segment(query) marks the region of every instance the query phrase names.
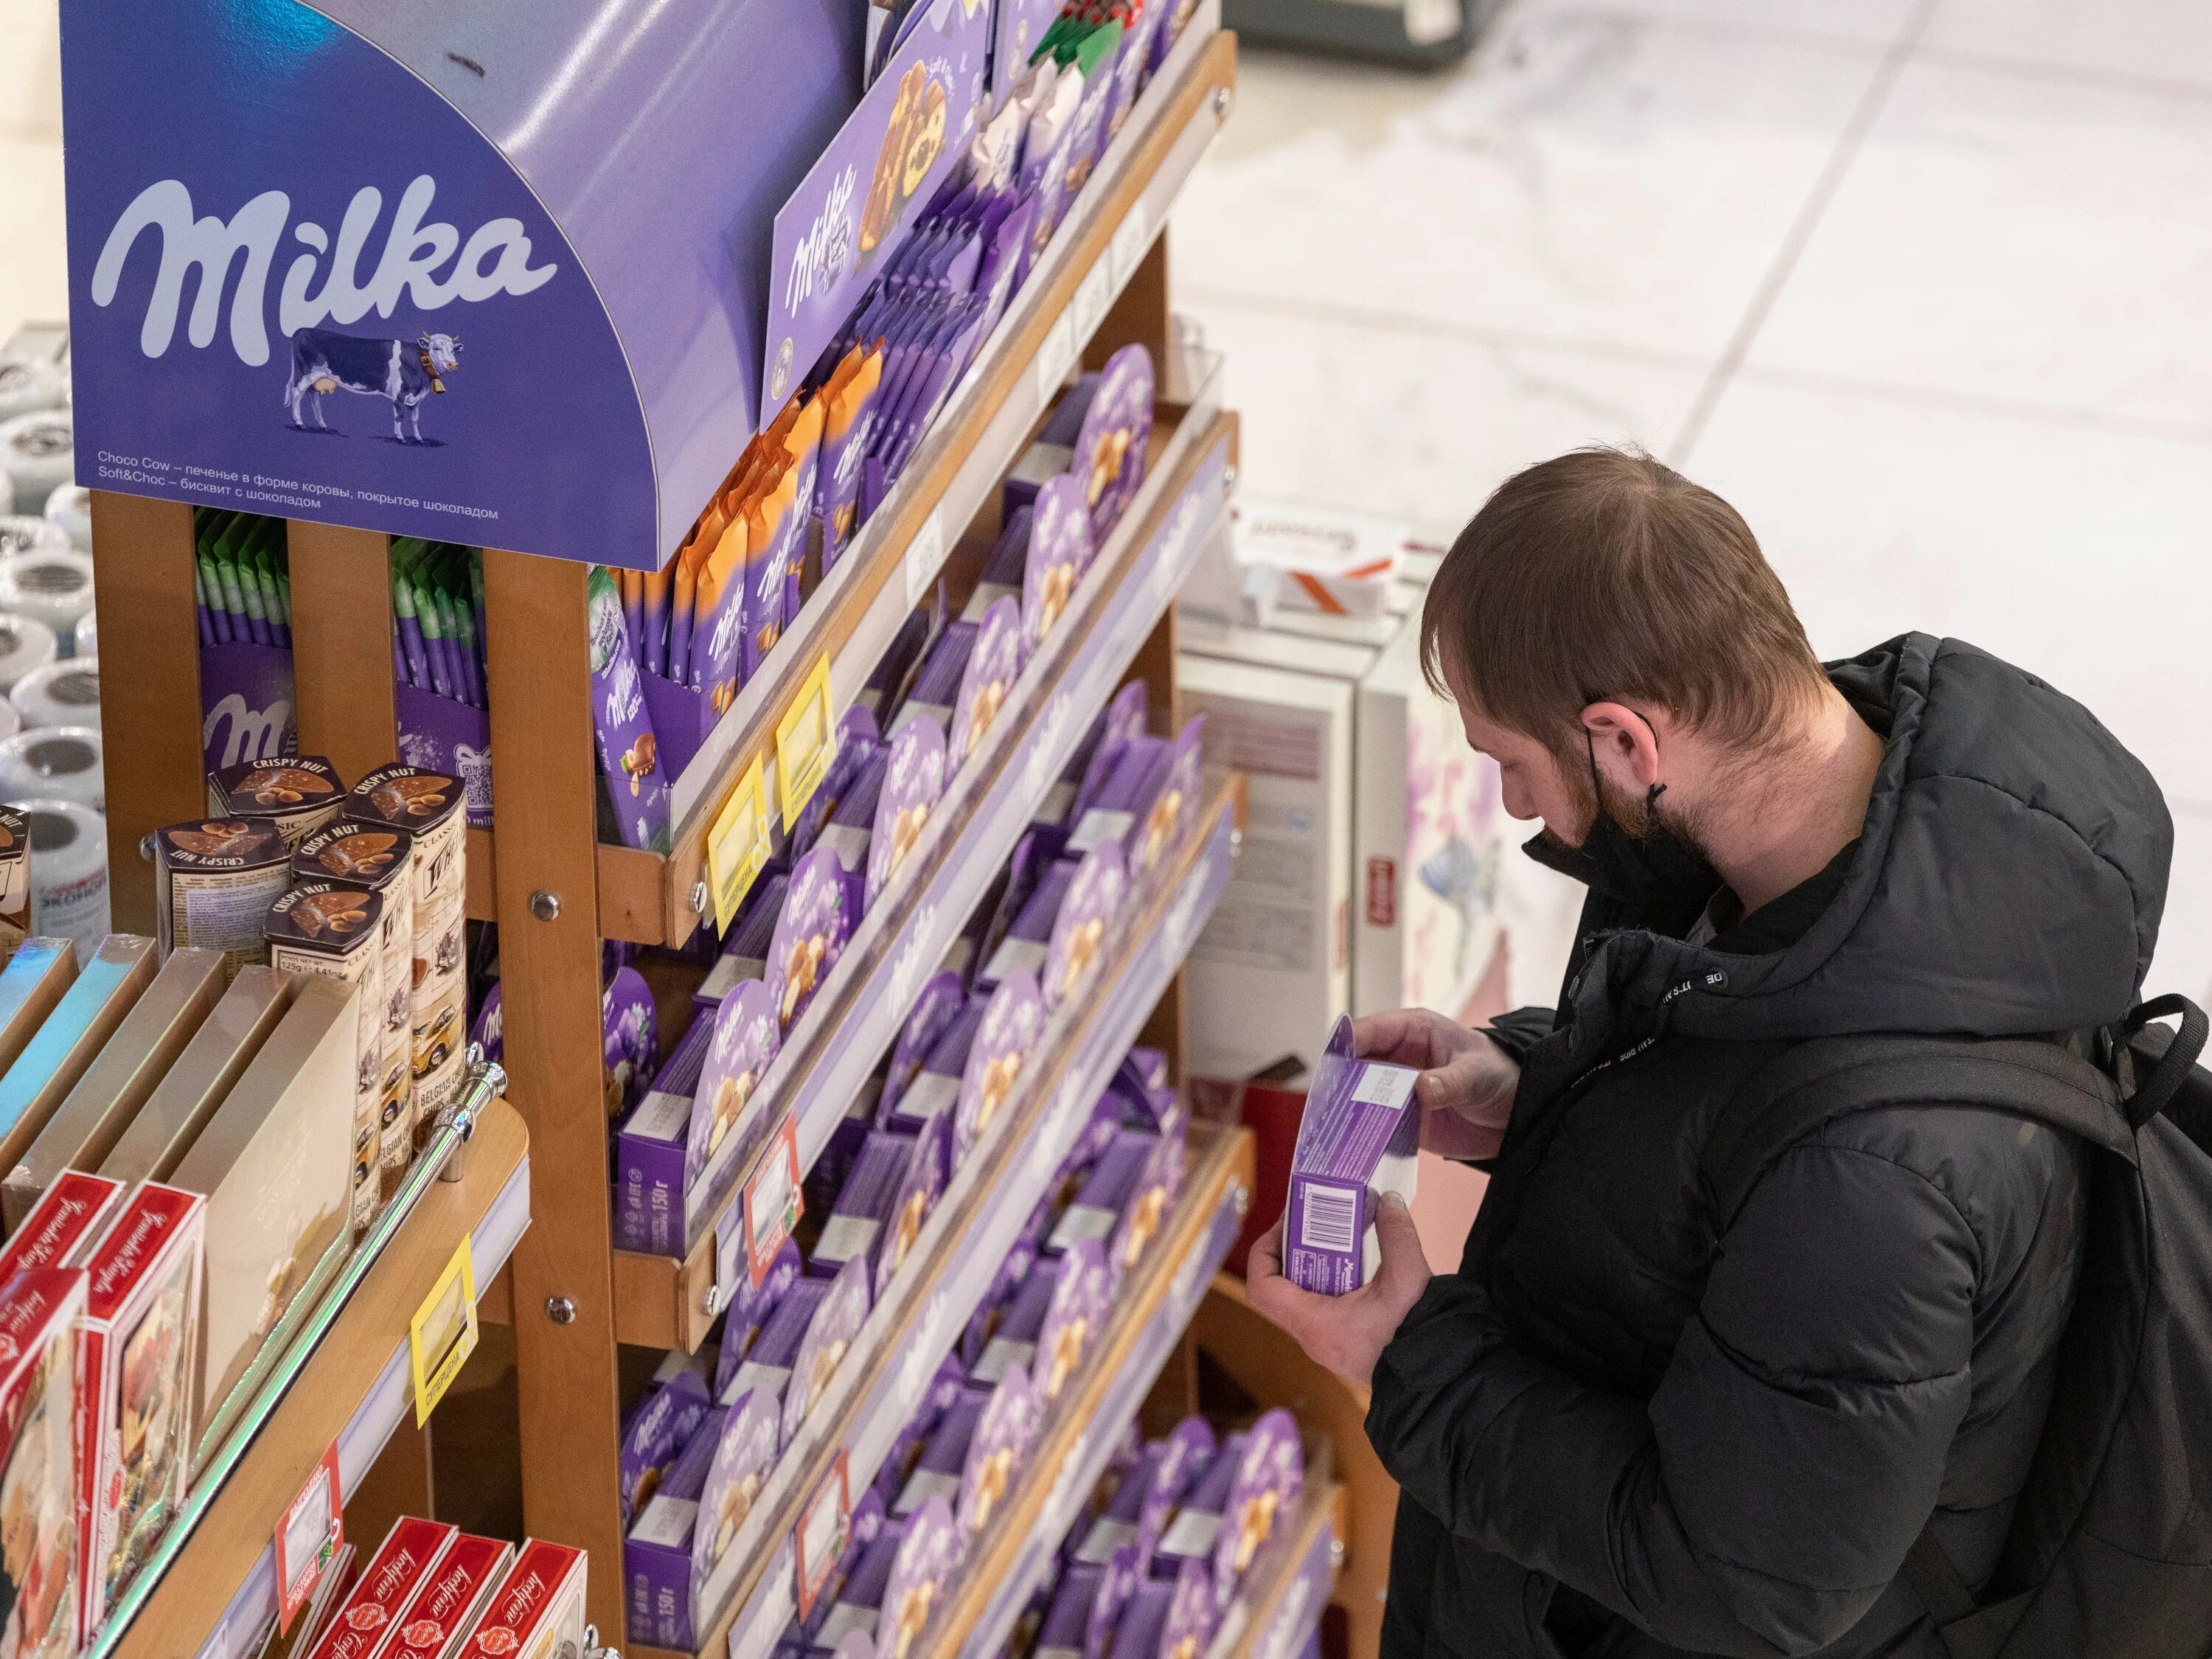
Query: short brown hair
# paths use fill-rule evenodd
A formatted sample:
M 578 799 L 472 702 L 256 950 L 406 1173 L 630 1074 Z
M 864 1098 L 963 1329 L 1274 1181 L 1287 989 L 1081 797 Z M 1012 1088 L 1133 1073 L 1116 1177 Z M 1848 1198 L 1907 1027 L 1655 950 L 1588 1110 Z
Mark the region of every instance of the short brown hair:
M 1449 695 L 1445 670 L 1490 718 L 1560 750 L 1579 742 L 1579 712 L 1593 702 L 1626 696 L 1654 702 L 1726 743 L 1753 747 L 1770 738 L 1790 708 L 1824 682 L 1822 672 L 1786 593 L 1742 518 L 1721 498 L 1641 452 L 1587 447 L 1529 467 L 1502 483 L 1456 540 L 1430 586 L 1422 618 L 1423 662 L 1432 686 Z

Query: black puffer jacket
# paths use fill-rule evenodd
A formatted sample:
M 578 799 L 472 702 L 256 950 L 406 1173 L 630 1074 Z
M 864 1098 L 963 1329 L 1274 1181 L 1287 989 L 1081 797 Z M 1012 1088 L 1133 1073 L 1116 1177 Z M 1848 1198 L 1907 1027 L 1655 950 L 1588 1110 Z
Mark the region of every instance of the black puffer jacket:
M 2151 777 L 2083 708 L 2029 676 L 1962 643 L 1910 635 L 1829 672 L 1887 746 L 1860 842 L 1795 939 L 1759 954 L 1729 954 L 1683 943 L 1692 915 L 1652 915 L 1631 895 L 1592 894 L 1560 1014 L 1525 1010 L 1498 1028 L 1524 1063 L 1510 1131 L 1459 1273 L 1435 1279 L 1377 1365 L 1368 1432 L 1402 1491 L 1384 1644 L 1390 1659 L 1796 1655 L 1932 1659 L 1942 1650 L 1899 1569 L 1927 1521 L 1971 1582 L 1990 1572 L 2041 1426 L 2080 1255 L 2084 1154 L 2067 1136 L 2004 1114 L 1933 1103 L 1846 1117 L 1785 1153 L 1723 1237 L 1716 1237 L 1698 1170 L 1708 1127 L 1733 1088 L 1796 1043 L 1821 1035 L 1923 1031 L 1993 1036 L 2057 1033 L 2116 1020 L 2134 1001 L 2155 939 L 2171 855 L 2171 822 Z

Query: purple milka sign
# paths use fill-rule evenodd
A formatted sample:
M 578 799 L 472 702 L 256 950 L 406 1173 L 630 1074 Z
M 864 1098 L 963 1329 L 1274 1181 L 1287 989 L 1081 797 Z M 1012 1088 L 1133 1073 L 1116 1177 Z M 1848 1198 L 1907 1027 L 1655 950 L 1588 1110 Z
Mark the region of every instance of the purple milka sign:
M 902 243 L 908 220 L 926 205 L 976 131 L 991 39 L 992 7 L 982 0 L 926 0 L 927 14 L 898 46 L 886 67 L 775 219 L 769 303 L 760 405 L 766 417 L 792 394 L 851 313 L 868 283 Z

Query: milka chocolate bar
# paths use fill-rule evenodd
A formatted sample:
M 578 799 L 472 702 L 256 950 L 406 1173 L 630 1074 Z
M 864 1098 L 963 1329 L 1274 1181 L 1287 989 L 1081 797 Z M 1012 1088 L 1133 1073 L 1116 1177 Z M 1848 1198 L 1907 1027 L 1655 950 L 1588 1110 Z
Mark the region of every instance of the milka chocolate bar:
M 1019 599 L 1028 554 L 1033 514 L 1025 507 L 1007 515 L 976 586 L 961 615 L 961 621 L 980 623 L 992 605 L 1003 597 Z
M 1074 1202 L 1068 1206 L 1049 1236 L 1047 1249 L 1057 1253 L 1086 1239 L 1104 1240 L 1113 1232 L 1128 1203 L 1138 1192 L 1160 1141 L 1157 1134 L 1127 1128 L 1117 1131 L 1094 1167 Z
M 991 1395 L 988 1389 L 969 1384 L 944 1413 L 927 1443 L 917 1465 L 891 1507 L 892 1514 L 903 1519 L 934 1497 L 950 1503 L 958 1496 L 969 1446 Z
M 617 1135 L 614 1224 L 617 1244 L 623 1249 L 659 1255 L 684 1254 L 684 1171 L 696 1089 L 712 1041 L 715 1020 L 696 1017 L 655 1077 L 653 1087 L 621 1126 Z
M 218 951 L 186 948 L 173 952 L 92 1062 L 0 1184 L 0 1213 L 12 1233 L 55 1179 L 68 1169 L 96 1169 L 213 1009 L 222 994 L 225 960 Z
M 1056 1257 L 1036 1260 L 1013 1298 L 994 1336 L 986 1345 L 970 1372 L 971 1383 L 993 1386 L 1015 1366 L 1028 1367 L 1037 1355 L 1039 1342 L 1060 1278 L 1060 1262 Z
M 832 1281 L 801 1277 L 782 1297 L 747 1356 L 722 1392 L 722 1398 L 729 1401 L 750 1390 L 781 1401 L 815 1316 L 830 1293 Z
M 203 946 L 224 953 L 226 979 L 234 977 L 240 966 L 267 961 L 267 945 L 261 926 L 269 907 L 291 884 L 290 848 L 271 818 L 234 817 L 194 820 L 155 831 L 157 936 L 164 952 L 182 946 Z
M 260 818 L 274 823 L 289 848 L 343 810 L 346 790 L 327 758 L 315 756 L 293 756 L 271 760 L 245 763 L 208 775 L 209 814 L 218 818 Z
M 895 1435 L 870 1490 L 884 1505 L 894 1502 L 919 1463 L 921 1454 L 943 1417 L 967 1389 L 965 1375 L 957 1356 L 947 1356 L 933 1376 L 917 1407 Z
M 1153 1577 L 1173 1578 L 1187 1561 L 1206 1563 L 1209 1574 L 1214 1548 L 1220 1536 L 1223 1520 L 1241 1464 L 1247 1435 L 1237 1433 L 1224 1439 L 1202 1473 L 1196 1475 L 1176 1507 L 1172 1519 L 1160 1535 L 1148 1568 Z
M 749 1355 L 775 1310 L 804 1271 L 798 1243 L 787 1238 L 757 1288 L 748 1273 L 740 1274 L 724 1318 L 722 1340 L 714 1372 L 714 1397 L 726 1401 L 735 1397 L 730 1387 L 736 1373 Z
M 1010 1370 L 992 1391 L 970 1438 L 962 1471 L 955 1517 L 963 1540 L 973 1540 L 983 1532 L 1012 1489 L 1035 1443 L 1048 1402 L 1042 1390 L 1032 1384 L 1028 1372 L 1018 1367 Z
M 913 1162 L 917 1143 L 913 1135 L 879 1130 L 869 1133 L 852 1170 L 837 1197 L 806 1267 L 810 1275 L 833 1279 L 847 1261 L 859 1256 L 872 1258 L 890 1221 L 894 1206 Z
M 1071 832 L 1066 850 L 1070 854 L 1080 854 L 1108 841 L 1127 842 L 1133 828 L 1143 821 L 1171 759 L 1174 744 L 1168 739 L 1140 734 L 1128 742 L 1115 757 L 1113 768 L 1096 797 L 1082 812 Z
M 978 624 L 956 621 L 946 627 L 931 648 L 908 695 L 893 719 L 888 735 L 894 738 L 908 725 L 925 715 L 949 732 L 963 676 L 977 640 Z
M 792 1363 L 791 1379 L 782 1394 L 780 1444 L 787 1446 L 796 1439 L 806 1417 L 818 1407 L 847 1352 L 864 1325 L 872 1302 L 872 1273 L 868 1261 L 855 1258 L 838 1273 L 815 1310 Z
M 1083 1659 L 1086 1631 L 1103 1571 L 1103 1565 L 1079 1562 L 1063 1574 L 1054 1592 L 1042 1627 L 1032 1659 Z
M 1083 374 L 1059 400 L 1042 428 L 1002 483 L 1002 513 L 1009 518 L 1024 508 L 1034 509 L 1037 490 L 1048 478 L 1067 473 L 1074 458 L 1076 441 L 1101 380 L 1096 372 Z
M 1018 969 L 1042 977 L 1055 921 L 1074 882 L 1078 864 L 1063 859 L 1048 865 L 1023 903 L 1010 929 L 976 977 L 976 989 L 988 990 Z
M 981 1027 L 988 998 L 969 997 L 933 1047 L 920 1073 L 900 1097 L 885 1120 L 887 1127 L 915 1131 L 933 1119 L 955 1108 L 959 1097 L 962 1079 L 974 1042 Z
M 626 1527 L 659 1489 L 669 1468 L 714 1407 L 705 1382 L 696 1370 L 682 1368 L 639 1402 L 624 1425 L 618 1455 L 618 1498 Z
M 885 1593 L 905 1535 L 905 1521 L 887 1517 L 873 1540 L 866 1546 L 816 1638 L 816 1650 L 833 1650 L 852 1634 L 872 1636 L 878 1631 Z
M 1357 1058 L 1349 1019 L 1340 1017 L 1314 1071 L 1294 1152 L 1283 1241 L 1283 1271 L 1300 1288 L 1328 1295 L 1343 1295 L 1362 1285 L 1380 1262 L 1379 1243 L 1373 1230 L 1380 1195 L 1393 1192 L 1410 1202 L 1417 1178 L 1420 1111 L 1413 1098 L 1414 1069 Z
M 1113 1640 L 1112 1653 L 1127 1659 L 1177 1659 L 1177 1656 L 1204 1653 L 1209 1647 L 1220 1615 L 1212 1574 L 1203 1562 L 1182 1563 L 1171 1580 L 1152 1579 L 1139 1584 L 1121 1615 Z
M 764 979 L 771 939 L 789 886 L 788 872 L 780 872 L 760 877 L 745 900 L 722 951 L 694 1000 L 717 1005 L 741 981 Z
M 848 872 L 865 877 L 876 813 L 891 757 L 889 745 L 878 746 L 839 800 L 815 845 L 832 848 Z
M 0 1170 L 13 1169 L 154 979 L 158 957 L 154 939 L 112 933 L 104 939 L 0 1079 Z M 41 998 L 52 978 L 35 974 L 40 960 L 33 957 L 33 942 L 27 942 L 6 971 L 10 979 L 22 968 L 26 982 L 36 982 Z

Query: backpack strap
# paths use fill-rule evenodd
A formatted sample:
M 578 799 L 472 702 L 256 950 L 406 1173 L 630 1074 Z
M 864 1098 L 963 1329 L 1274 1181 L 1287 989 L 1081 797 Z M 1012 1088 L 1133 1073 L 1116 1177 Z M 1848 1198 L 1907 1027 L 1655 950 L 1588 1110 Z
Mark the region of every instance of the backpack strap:
M 1984 1107 L 2028 1117 L 2075 1134 L 2133 1162 L 2133 1128 L 2117 1109 L 2118 1090 L 2111 1079 L 2066 1046 L 2033 1039 L 1974 1039 L 1920 1036 L 1881 1036 L 1816 1039 L 1796 1046 L 1752 1075 L 1722 1109 L 1706 1140 L 1701 1166 L 1719 1231 L 1726 1231 L 1772 1164 L 1795 1143 L 1837 1121 L 1866 1110 L 1899 1104 L 1960 1104 Z
M 2205 1079 L 2194 1069 L 2212 1030 L 2204 1011 L 2185 997 L 2176 994 L 2161 996 L 2137 1006 L 2122 1024 L 2117 1034 L 2118 1042 L 2140 1057 L 2148 1057 L 2152 1046 L 2137 1041 L 2153 1021 L 2179 1015 L 2180 1028 L 2151 1063 L 2122 1104 L 2131 1127 L 2139 1130 L 2154 1116 L 2180 1103 L 2186 1109 L 2176 1115 L 2179 1120 L 2203 1112 Z M 2191 1098 L 2178 1101 L 2187 1086 Z M 2193 1130 L 2195 1125 L 2183 1120 L 2182 1127 Z

